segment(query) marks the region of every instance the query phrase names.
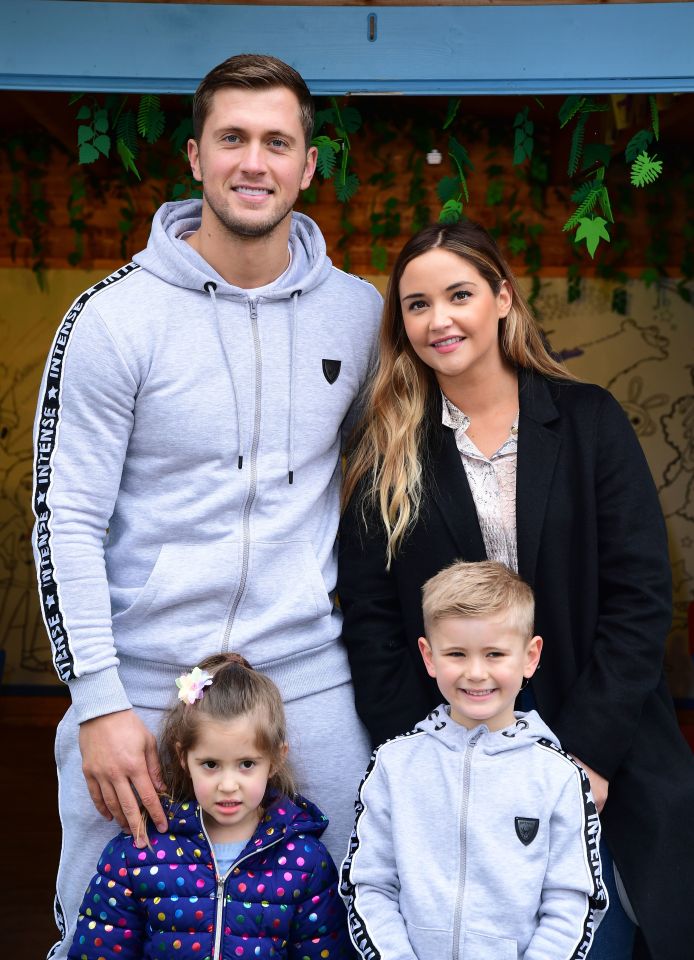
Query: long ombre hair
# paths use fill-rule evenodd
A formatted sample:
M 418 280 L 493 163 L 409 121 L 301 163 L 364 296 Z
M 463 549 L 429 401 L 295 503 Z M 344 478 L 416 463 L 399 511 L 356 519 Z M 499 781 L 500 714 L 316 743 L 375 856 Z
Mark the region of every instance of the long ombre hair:
M 515 367 L 531 369 L 551 378 L 573 379 L 572 374 L 548 352 L 537 324 L 506 261 L 489 233 L 479 224 L 465 221 L 454 224 L 432 224 L 421 230 L 406 243 L 396 260 L 387 286 L 380 337 L 379 363 L 369 389 L 365 415 L 357 430 L 348 457 L 342 495 L 344 508 L 359 486 L 361 490 L 361 515 L 366 524 L 366 513 L 380 515 L 387 534 L 387 567 L 418 516 L 422 495 L 428 413 L 435 408 L 439 388 L 433 371 L 417 356 L 405 332 L 399 289 L 404 270 L 411 261 L 433 249 L 440 248 L 453 252 L 474 266 L 497 296 L 504 280 L 512 292 L 512 302 L 508 315 L 499 322 L 499 340 L 502 356 Z

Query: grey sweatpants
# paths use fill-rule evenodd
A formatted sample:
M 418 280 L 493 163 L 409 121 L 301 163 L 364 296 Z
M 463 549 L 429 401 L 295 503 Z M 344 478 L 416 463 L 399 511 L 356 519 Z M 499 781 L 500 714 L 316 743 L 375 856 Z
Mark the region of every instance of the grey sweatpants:
M 328 816 L 330 823 L 322 838 L 338 867 L 346 854 L 354 819 L 354 800 L 369 759 L 370 747 L 365 729 L 356 716 L 351 682 L 285 704 L 289 731 L 290 757 L 300 790 Z M 58 727 L 55 747 L 59 786 L 59 806 L 63 835 L 55 904 L 56 920 L 62 936 L 47 955 L 52 959 L 65 958 L 72 940 L 78 912 L 85 890 L 96 870 L 96 865 L 105 845 L 118 831 L 118 825 L 101 817 L 93 805 L 82 773 L 78 737 L 78 726 L 71 707 Z M 136 711 L 145 724 L 156 734 L 163 715 L 162 711 L 137 707 Z

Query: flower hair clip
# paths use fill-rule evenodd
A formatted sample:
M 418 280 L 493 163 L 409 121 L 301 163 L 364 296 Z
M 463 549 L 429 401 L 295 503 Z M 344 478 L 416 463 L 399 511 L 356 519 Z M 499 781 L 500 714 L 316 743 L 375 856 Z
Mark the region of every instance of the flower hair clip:
M 184 674 L 177 678 L 175 682 L 179 690 L 177 698 L 192 705 L 196 701 L 202 699 L 205 687 L 209 686 L 213 681 L 213 676 L 196 666 L 190 673 Z

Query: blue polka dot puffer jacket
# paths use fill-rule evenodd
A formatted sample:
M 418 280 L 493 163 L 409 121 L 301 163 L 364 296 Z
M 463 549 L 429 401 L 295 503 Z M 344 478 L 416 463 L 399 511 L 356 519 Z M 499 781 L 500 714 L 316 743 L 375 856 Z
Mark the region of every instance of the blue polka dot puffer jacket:
M 273 799 L 256 831 L 225 876 L 217 876 L 216 863 L 195 802 L 164 803 L 171 829 L 166 835 L 149 828 L 150 848 L 137 849 L 130 835 L 120 834 L 107 845 L 84 897 L 69 957 L 73 960 L 251 960 L 305 960 L 345 960 L 354 956 L 349 940 L 344 906 L 339 896 L 335 864 L 318 838 L 328 823 L 317 807 L 303 797 Z

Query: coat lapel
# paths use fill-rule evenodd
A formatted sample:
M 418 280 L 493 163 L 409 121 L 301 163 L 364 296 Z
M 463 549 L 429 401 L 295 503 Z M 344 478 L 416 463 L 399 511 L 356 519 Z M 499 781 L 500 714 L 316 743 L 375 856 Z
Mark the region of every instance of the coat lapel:
M 449 428 L 440 426 L 437 432 L 437 449 L 433 456 L 433 488 L 431 492 L 431 498 L 438 509 L 455 543 L 459 558 L 471 561 L 486 560 L 486 553 L 475 506 L 460 455 L 456 445 L 454 432 Z
M 534 585 L 538 553 L 547 504 L 561 440 L 555 429 L 550 425 L 560 417 L 551 395 L 549 382 L 543 377 L 528 371 L 521 371 L 519 378 L 519 400 L 520 406 L 517 479 L 516 484 L 516 516 L 519 575 L 530 584 Z

